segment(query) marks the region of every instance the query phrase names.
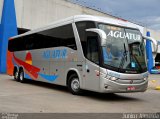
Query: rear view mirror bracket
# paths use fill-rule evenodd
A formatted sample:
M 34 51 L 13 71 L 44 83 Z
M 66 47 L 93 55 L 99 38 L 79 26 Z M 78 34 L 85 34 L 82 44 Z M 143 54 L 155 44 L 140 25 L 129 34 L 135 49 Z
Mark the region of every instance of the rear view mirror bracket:
M 89 28 L 91 29 L 86 29 L 87 32 L 95 32 L 96 33 L 100 36 L 101 40 L 101 46 L 105 46 L 106 45 L 106 41 L 107 37 L 105 32 L 103 30 L 95 28 Z

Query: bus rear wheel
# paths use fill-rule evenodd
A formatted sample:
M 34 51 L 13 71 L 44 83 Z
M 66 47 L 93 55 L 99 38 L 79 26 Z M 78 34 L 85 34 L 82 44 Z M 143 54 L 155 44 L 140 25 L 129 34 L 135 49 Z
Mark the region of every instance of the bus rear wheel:
M 19 76 L 18 71 L 17 69 L 14 69 L 14 75 L 13 73 L 14 77 L 14 80 L 18 81 L 18 74 Z
M 19 80 L 22 84 L 23 83 L 25 82 L 24 73 L 23 69 L 20 69 L 19 74 Z
M 76 74 L 72 74 L 72 76 L 71 74 L 69 78 L 68 87 L 70 92 L 75 95 L 79 95 L 81 92 L 79 79 L 77 75 Z

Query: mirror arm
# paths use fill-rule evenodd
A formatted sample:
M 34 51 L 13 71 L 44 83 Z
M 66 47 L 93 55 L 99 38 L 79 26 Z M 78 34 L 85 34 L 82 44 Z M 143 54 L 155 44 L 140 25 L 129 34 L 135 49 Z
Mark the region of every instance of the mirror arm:
M 96 28 L 89 28 L 91 29 L 86 29 L 87 32 L 94 32 L 98 34 L 100 36 L 101 40 L 101 44 L 102 46 L 106 44 L 107 35 L 106 34 L 103 30 Z

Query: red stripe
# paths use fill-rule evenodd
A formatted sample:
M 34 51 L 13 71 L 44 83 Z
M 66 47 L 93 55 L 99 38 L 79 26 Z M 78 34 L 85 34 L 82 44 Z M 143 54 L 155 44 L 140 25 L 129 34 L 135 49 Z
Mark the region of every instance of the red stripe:
M 15 57 L 14 52 L 13 54 L 14 60 L 19 63 L 19 65 L 23 66 L 24 68 L 36 78 L 38 78 L 38 72 L 40 72 L 40 69 L 25 62 Z

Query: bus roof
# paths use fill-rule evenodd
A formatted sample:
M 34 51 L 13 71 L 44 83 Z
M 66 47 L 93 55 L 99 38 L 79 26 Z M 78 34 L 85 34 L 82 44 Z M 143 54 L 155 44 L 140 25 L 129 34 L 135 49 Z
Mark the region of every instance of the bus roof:
M 75 17 L 74 15 L 74 20 L 75 22 L 80 21 L 93 21 L 100 22 L 108 24 L 111 24 L 124 27 L 128 27 L 138 29 L 137 25 L 127 21 L 128 20 L 118 19 L 119 18 L 115 19 L 106 17 L 97 16 L 87 15 L 76 15 Z
M 69 17 L 65 19 L 59 20 L 52 23 L 43 27 L 33 30 L 27 32 L 20 35 L 18 35 L 11 38 L 15 38 L 31 34 L 39 32 L 45 30 L 49 29 L 63 25 L 64 25 L 75 22 L 82 21 L 92 21 L 104 23 L 108 24 L 115 25 L 123 27 L 127 27 L 137 29 L 139 29 L 136 24 L 123 20 L 119 19 L 116 19 L 104 17 L 99 16 L 85 15 L 74 15 L 76 16 Z

